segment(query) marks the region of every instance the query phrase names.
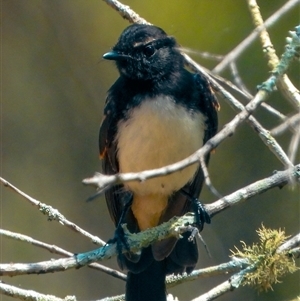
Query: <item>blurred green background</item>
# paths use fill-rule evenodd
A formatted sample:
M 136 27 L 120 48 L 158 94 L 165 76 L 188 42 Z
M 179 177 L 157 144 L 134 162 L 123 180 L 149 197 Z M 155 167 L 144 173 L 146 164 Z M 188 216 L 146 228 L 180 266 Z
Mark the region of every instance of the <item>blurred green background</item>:
M 85 229 L 105 240 L 112 237 L 114 229 L 102 197 L 90 203 L 84 201 L 94 192 L 93 188 L 82 186 L 81 180 L 100 170 L 98 155 L 98 133 L 106 92 L 118 75 L 113 63 L 102 60 L 101 56 L 113 46 L 122 31 L 129 24 L 101 0 L 2 0 L 2 114 L 1 173 L 3 177 L 33 197 L 56 208 L 69 219 Z M 232 49 L 252 31 L 253 27 L 246 1 L 226 0 L 219 1 L 201 0 L 173 0 L 157 1 L 128 0 L 124 2 L 150 22 L 161 27 L 168 33 L 175 36 L 181 45 L 197 51 L 225 54 Z M 212 254 L 211 260 L 201 245 L 199 267 L 204 267 L 228 261 L 229 249 L 240 245 L 240 239 L 250 244 L 258 240 L 255 231 L 263 222 L 266 227 L 285 229 L 290 236 L 299 232 L 299 191 L 285 186 L 282 190 L 275 189 L 217 215 L 210 226 L 206 226 L 203 235 Z M 284 168 L 248 125 L 244 123 L 232 137 L 221 144 L 211 159 L 210 174 L 214 185 L 224 195 L 264 177 L 270 176 L 274 170 Z M 1 186 L 1 228 L 22 233 L 77 253 L 93 249 L 95 245 L 79 235 L 68 230 L 58 223 L 49 221 L 33 207 L 16 194 Z M 124 293 L 124 282 L 87 268 L 60 273 L 2 278 L 5 282 L 19 287 L 57 296 L 76 295 L 79 300 L 93 300 Z M 240 74 L 251 92 L 255 93 L 257 85 L 268 77 L 269 71 L 259 43 L 257 40 L 237 61 Z M 274 285 L 274 291 L 259 294 L 250 288 L 242 288 L 217 300 L 288 300 L 299 295 L 299 272 L 282 279 L 283 283 Z M 27 244 L 1 238 L 1 262 L 35 262 L 59 257 Z M 299 7 L 295 7 L 268 31 L 279 55 L 283 53 L 286 34 L 299 22 Z M 191 299 L 227 279 L 227 277 L 214 277 L 182 285 L 170 290 L 182 301 Z M 270 103 L 285 114 L 291 114 L 294 110 L 279 93 L 273 93 L 269 99 Z M 266 1 L 260 0 L 262 16 L 266 18 L 284 4 L 286 0 Z M 224 101 L 220 100 L 222 108 L 220 112 L 220 129 L 236 114 Z M 256 115 L 265 127 L 272 128 L 279 120 L 260 109 Z M 291 79 L 299 86 L 299 64 L 295 63 L 289 73 Z M 200 64 L 212 69 L 217 63 L 193 56 Z M 205 188 L 201 199 L 209 203 L 217 199 Z M 286 151 L 290 138 L 289 133 L 278 138 Z M 117 268 L 115 257 L 106 263 L 110 266 Z M 230 73 L 226 70 L 222 75 L 231 79 Z M 3 301 L 12 299 L 2 296 Z

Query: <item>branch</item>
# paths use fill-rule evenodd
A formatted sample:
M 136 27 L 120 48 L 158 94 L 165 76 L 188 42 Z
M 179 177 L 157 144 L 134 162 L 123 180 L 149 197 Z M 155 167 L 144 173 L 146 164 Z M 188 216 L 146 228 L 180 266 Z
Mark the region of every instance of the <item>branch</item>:
M 200 157 L 200 159 L 201 169 L 202 169 L 205 181 L 205 183 L 208 188 L 216 197 L 221 198 L 222 196 L 218 191 L 213 185 L 210 179 L 208 169 L 206 164 L 205 159 L 204 157 Z
M 9 188 L 26 199 L 31 204 L 37 207 L 43 214 L 48 216 L 48 220 L 52 221 L 53 220 L 58 221 L 59 223 L 76 232 L 79 233 L 88 238 L 95 244 L 101 245 L 105 245 L 105 242 L 100 239 L 99 237 L 92 235 L 67 219 L 56 209 L 33 198 L 28 195 L 4 179 L 5 178 L 0 177 L 0 182 L 2 182 L 4 186 Z
M 186 282 L 189 281 L 193 281 L 197 279 L 211 277 L 211 276 L 215 276 L 222 275 L 239 271 L 246 268 L 249 264 L 248 260 L 246 259 L 237 258 L 233 257 L 229 262 L 214 266 L 197 270 L 195 270 L 191 273 L 189 274 L 177 275 L 171 275 L 166 278 L 166 283 L 168 288 L 173 287 Z
M 49 251 L 49 252 L 67 257 L 73 256 L 74 254 L 54 245 L 51 245 L 32 238 L 28 236 L 17 233 L 10 231 L 0 229 L 0 235 L 17 240 L 31 244 Z M 116 278 L 123 280 L 126 280 L 126 275 L 116 270 L 107 267 L 97 263 L 93 263 L 88 265 L 88 267 L 98 270 Z
M 288 154 L 290 158 L 291 162 L 294 162 L 296 158 L 296 153 L 297 155 L 298 148 L 300 144 L 300 131 L 294 133 L 291 140 L 289 147 Z
M 299 129 L 300 123 L 300 113 L 298 113 L 294 115 L 287 119 L 282 123 L 278 126 L 272 129 L 270 132 L 273 136 L 275 136 L 283 134 L 287 129 L 291 129 L 295 134 Z
M 117 249 L 116 243 L 112 244 L 107 244 L 103 247 L 84 253 L 82 253 L 66 258 L 40 262 L 24 264 L 20 263 L 0 264 L 0 276 L 13 276 L 27 274 L 34 274 L 58 272 L 64 271 L 68 269 L 77 268 L 87 265 L 96 261 L 103 261 L 115 256 L 119 253 Z M 161 240 L 170 237 L 175 237 L 179 238 L 182 233 L 186 232 L 186 228 L 181 225 L 194 224 L 194 214 L 188 213 L 180 218 L 175 217 L 157 227 L 152 228 L 138 233 L 130 233 L 126 227 L 126 225 L 123 225 L 123 229 L 130 248 L 122 251 L 125 253 L 129 251 L 134 253 L 138 252 L 141 248 L 146 247 L 158 240 Z
M 0 264 L 0 277 L 5 275 L 12 276 L 26 274 L 34 274 L 55 272 L 64 271 L 73 268 L 78 268 L 96 261 L 101 261 L 112 257 L 118 254 L 117 249 L 115 244 L 109 244 L 98 249 L 89 252 L 83 253 L 67 258 L 28 264 Z M 293 168 L 283 171 L 279 171 L 269 177 L 249 185 L 211 204 L 204 205 L 206 209 L 211 216 L 213 216 L 227 208 L 233 206 L 267 190 L 276 187 L 281 187 L 290 182 L 299 182 L 300 178 L 300 164 Z M 179 218 L 175 217 L 169 221 L 158 226 L 141 232 L 132 234 L 127 229 L 124 224 L 124 230 L 131 252 L 138 252 L 141 248 L 146 247 L 158 240 L 161 240 L 173 236 L 180 237 L 180 234 L 187 231 L 181 225 L 194 224 L 194 215 L 189 213 Z M 124 253 L 129 250 L 123 250 Z
M 253 20 L 254 23 L 258 30 L 263 50 L 268 60 L 268 66 L 273 70 L 277 66 L 279 62 L 279 58 L 277 56 L 269 35 L 266 29 L 262 16 L 261 16 L 259 7 L 256 2 L 256 0 L 248 0 L 248 3 Z M 296 108 L 300 108 L 300 96 L 299 92 L 291 82 L 285 73 L 278 81 L 278 86 L 280 89 L 287 97 L 290 101 Z
M 76 300 L 75 296 L 67 296 L 64 298 L 59 298 L 52 295 L 47 295 L 35 292 L 36 291 L 30 290 L 20 289 L 20 288 L 10 285 L 7 284 L 1 281 L 0 282 L 0 292 L 5 295 L 23 300 L 30 301 L 38 301 L 42 300 L 51 301 L 76 301 Z
M 282 252 L 286 252 L 300 246 L 300 234 L 298 234 L 293 237 L 280 246 L 277 250 L 278 253 Z
M 233 206 L 256 195 L 260 194 L 272 188 L 277 187 L 282 187 L 288 183 L 299 182 L 300 178 L 300 163 L 294 167 L 288 170 L 275 172 L 272 176 L 258 181 L 238 190 L 231 194 L 226 196 L 219 200 L 218 200 L 211 204 L 206 204 L 205 207 L 209 214 L 213 216 L 229 207 Z
M 123 18 L 128 20 L 130 23 L 149 24 L 151 24 L 142 18 L 136 13 L 132 10 L 131 10 L 129 6 L 124 5 L 120 2 L 116 0 L 102 0 L 105 2 L 119 13 Z
M 231 62 L 236 60 L 251 44 L 258 36 L 261 31 L 265 28 L 268 28 L 274 24 L 279 18 L 283 17 L 285 13 L 286 13 L 290 10 L 300 2 L 300 0 L 290 0 L 286 3 L 270 17 L 265 21 L 264 26 L 259 27 L 257 28 L 246 38 L 237 46 L 230 52 L 226 55 L 222 61 L 212 70 L 215 73 L 219 73 L 223 71 Z

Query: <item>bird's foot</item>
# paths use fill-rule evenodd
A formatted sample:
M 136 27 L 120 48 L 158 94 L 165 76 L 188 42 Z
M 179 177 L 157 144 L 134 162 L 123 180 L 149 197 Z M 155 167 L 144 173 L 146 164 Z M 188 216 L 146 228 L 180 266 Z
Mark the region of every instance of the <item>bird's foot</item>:
M 210 224 L 211 223 L 211 219 L 203 204 L 196 198 L 193 198 L 192 202 L 193 208 L 193 210 L 195 214 L 195 224 L 201 233 L 202 229 L 203 231 L 204 223 Z
M 203 230 L 204 224 L 205 223 L 209 224 L 211 223 L 211 219 L 203 204 L 196 198 L 192 196 L 188 193 L 182 190 L 181 192 L 190 200 L 191 204 L 192 211 L 195 215 L 195 222 L 194 224 L 200 232 Z
M 116 229 L 114 235 L 114 237 L 109 240 L 108 240 L 107 244 L 116 244 L 116 248 L 118 253 L 119 254 L 123 253 L 123 250 L 125 250 L 129 251 L 130 249 L 130 248 L 126 234 L 122 225 L 123 224 L 119 224 Z

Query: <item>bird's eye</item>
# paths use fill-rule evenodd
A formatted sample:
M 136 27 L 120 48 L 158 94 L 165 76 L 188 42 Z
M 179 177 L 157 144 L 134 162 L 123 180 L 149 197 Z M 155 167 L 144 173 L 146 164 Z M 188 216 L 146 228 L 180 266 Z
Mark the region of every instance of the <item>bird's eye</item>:
M 155 48 L 151 45 L 146 45 L 143 50 L 143 52 L 147 57 L 151 57 L 155 52 Z

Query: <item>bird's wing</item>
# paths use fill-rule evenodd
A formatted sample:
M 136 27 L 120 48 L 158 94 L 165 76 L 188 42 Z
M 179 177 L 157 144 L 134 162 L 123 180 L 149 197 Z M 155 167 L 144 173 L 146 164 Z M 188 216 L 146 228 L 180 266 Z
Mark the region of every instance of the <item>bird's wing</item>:
M 117 152 L 117 146 L 115 140 L 116 131 L 118 119 L 114 116 L 112 108 L 112 101 L 108 95 L 104 112 L 104 116 L 100 127 L 99 136 L 99 143 L 100 157 L 102 160 L 102 167 L 104 174 L 109 175 L 118 173 L 119 169 L 118 161 L 116 156 Z M 107 206 L 111 217 L 116 226 L 119 222 L 122 212 L 123 208 L 121 199 L 122 195 L 123 185 L 116 185 L 106 190 L 105 194 L 106 198 Z

